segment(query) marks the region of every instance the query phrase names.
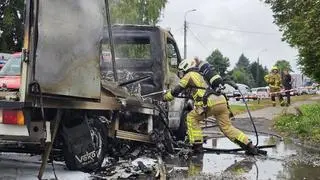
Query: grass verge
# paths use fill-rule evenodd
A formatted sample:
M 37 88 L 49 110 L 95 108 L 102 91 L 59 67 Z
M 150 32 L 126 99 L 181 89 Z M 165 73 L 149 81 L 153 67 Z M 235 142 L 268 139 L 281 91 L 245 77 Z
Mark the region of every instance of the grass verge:
M 271 101 L 270 99 L 263 99 L 258 102 L 258 100 L 250 101 L 248 103 L 249 108 L 251 111 L 261 109 L 272 106 Z M 240 114 L 246 112 L 246 107 L 243 105 L 230 105 L 232 111 L 235 115 Z M 292 96 L 291 99 L 292 103 L 299 101 L 302 101 L 307 100 L 313 97 L 317 96 L 318 95 L 304 95 L 300 96 Z M 277 102 L 278 104 L 278 101 Z
M 300 108 L 302 115 L 296 116 L 298 115 L 282 115 L 278 116 L 275 120 L 275 124 L 274 125 L 276 129 L 277 130 L 289 136 L 295 136 L 303 140 L 305 140 L 310 141 L 310 142 L 319 144 L 320 142 L 320 103 L 316 103 L 314 104 L 310 104 L 302 105 Z

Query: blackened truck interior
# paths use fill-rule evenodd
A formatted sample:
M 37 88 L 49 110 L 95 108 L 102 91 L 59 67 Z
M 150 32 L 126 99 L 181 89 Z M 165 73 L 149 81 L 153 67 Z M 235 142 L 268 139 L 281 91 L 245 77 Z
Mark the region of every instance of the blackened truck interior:
M 150 76 L 150 78 L 140 82 L 129 85 L 127 87 L 131 93 L 138 94 L 146 94 L 148 93 L 162 90 L 164 85 L 163 82 L 164 77 L 162 68 L 164 67 L 163 63 L 161 60 L 163 55 L 161 49 L 162 47 L 160 41 L 159 29 L 150 27 L 144 27 L 140 29 L 136 26 L 114 26 L 113 31 L 113 35 L 115 46 L 115 56 L 117 72 L 118 74 L 120 83 L 126 81 Z M 113 78 L 111 55 L 109 43 L 107 38 L 102 41 L 101 69 L 103 80 L 112 80 Z M 109 37 L 106 34 L 104 37 Z

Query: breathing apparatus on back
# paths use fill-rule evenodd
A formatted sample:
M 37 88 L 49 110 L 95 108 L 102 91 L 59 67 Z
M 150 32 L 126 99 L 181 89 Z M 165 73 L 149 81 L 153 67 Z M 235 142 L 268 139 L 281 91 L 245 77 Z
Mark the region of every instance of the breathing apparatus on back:
M 203 102 L 206 107 L 209 96 L 213 94 L 216 95 L 223 95 L 227 101 L 227 106 L 229 110 L 229 114 L 230 118 L 234 117 L 234 116 L 229 106 L 228 99 L 228 98 L 225 93 L 221 92 L 225 89 L 225 83 L 226 83 L 230 85 L 236 89 L 238 89 L 237 85 L 232 81 L 227 79 L 224 79 L 220 76 L 218 71 L 212 66 L 207 62 L 201 61 L 197 59 L 199 71 L 210 86 L 210 88 L 206 90 L 206 92 L 203 98 Z
M 208 83 L 212 89 L 218 92 L 221 91 L 221 87 L 222 89 L 225 83 L 226 83 L 230 85 L 236 89 L 238 89 L 237 85 L 235 83 L 228 79 L 224 79 L 220 76 L 218 71 L 211 65 L 207 62 L 203 61 L 199 61 L 198 68 L 199 68 L 199 72 L 203 75 L 204 78 Z

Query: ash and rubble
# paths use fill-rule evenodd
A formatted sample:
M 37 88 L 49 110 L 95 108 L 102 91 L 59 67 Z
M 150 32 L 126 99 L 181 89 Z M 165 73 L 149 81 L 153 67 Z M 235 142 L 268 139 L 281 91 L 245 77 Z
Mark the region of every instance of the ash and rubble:
M 162 179 L 168 175 L 167 168 L 164 163 L 163 159 L 172 159 L 182 154 L 177 153 L 171 154 L 163 150 L 164 145 L 149 145 L 136 142 L 128 144 L 125 143 L 121 145 L 121 148 L 117 151 L 112 152 L 112 156 L 109 156 L 105 158 L 100 169 L 93 173 L 91 175 L 93 179 L 122 179 L 135 178 L 143 176 L 158 178 Z M 182 169 L 176 167 L 172 167 L 170 172 L 174 171 L 178 171 Z M 183 151 L 187 152 L 187 149 L 183 149 Z
M 279 177 L 284 179 L 297 178 L 307 178 L 319 176 L 319 171 L 315 171 L 320 168 L 319 164 L 319 154 L 309 153 L 302 153 L 306 151 L 293 144 L 286 144 L 282 141 L 276 141 L 277 146 L 271 149 L 267 149 L 269 155 L 265 156 L 248 156 L 243 153 L 218 153 L 213 152 L 195 153 L 187 146 L 176 148 L 173 154 L 166 151 L 160 151 L 158 146 L 150 144 L 134 143 L 126 144 L 116 149 L 118 154 L 114 154 L 106 158 L 101 168 L 90 175 L 92 179 L 180 179 L 232 179 L 236 180 L 241 179 L 273 179 Z M 204 147 L 227 148 L 236 148 L 227 138 L 218 138 L 214 137 L 209 139 L 204 145 Z M 261 142 L 268 143 L 269 136 L 259 136 Z M 177 141 L 176 146 L 182 145 L 185 143 Z M 306 173 L 298 173 L 302 169 Z

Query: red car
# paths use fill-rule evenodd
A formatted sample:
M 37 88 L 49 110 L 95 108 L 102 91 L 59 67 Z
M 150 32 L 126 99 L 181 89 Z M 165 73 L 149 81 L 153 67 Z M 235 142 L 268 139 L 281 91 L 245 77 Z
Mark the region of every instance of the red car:
M 0 72 L 0 88 L 10 90 L 17 90 L 20 88 L 21 76 L 21 53 L 16 53 L 12 55 L 12 56 L 3 67 Z

